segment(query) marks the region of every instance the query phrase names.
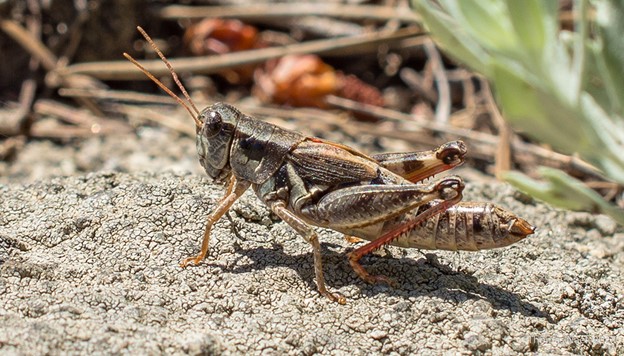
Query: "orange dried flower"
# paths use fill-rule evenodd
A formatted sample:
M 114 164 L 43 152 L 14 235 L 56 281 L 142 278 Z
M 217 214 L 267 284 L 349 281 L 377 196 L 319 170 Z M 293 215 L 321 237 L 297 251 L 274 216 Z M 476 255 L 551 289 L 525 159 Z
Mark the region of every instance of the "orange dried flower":
M 306 106 L 324 108 L 328 107 L 324 99 L 328 95 L 336 95 L 356 101 L 377 106 L 383 106 L 384 102 L 381 94 L 378 89 L 362 81 L 354 75 L 345 75 L 324 62 L 321 58 L 315 55 L 290 55 L 266 63 L 264 67 L 258 69 L 255 74 L 255 83 L 254 94 L 264 101 L 269 101 L 280 104 L 286 104 L 294 106 Z
M 324 100 L 325 96 L 336 93 L 340 85 L 336 73 L 332 67 L 325 63 L 317 55 L 290 55 L 267 62 L 263 68 L 256 71 L 254 93 L 262 99 L 280 104 L 288 104 L 294 106 L 326 107 Z
M 237 20 L 211 19 L 205 19 L 195 24 L 188 28 L 184 36 L 184 42 L 188 51 L 192 54 L 197 56 L 215 54 L 222 54 L 264 47 L 263 43 L 259 40 L 258 31 L 255 27 L 245 24 Z M 246 83 L 252 78 L 255 65 L 246 65 L 233 69 L 228 69 L 224 70 L 219 73 L 229 82 L 235 84 Z
M 184 36 L 184 41 L 189 51 L 194 55 L 221 54 L 257 48 L 258 40 L 258 32 L 256 28 L 245 24 L 237 20 L 211 19 L 205 19 L 195 24 L 188 28 Z

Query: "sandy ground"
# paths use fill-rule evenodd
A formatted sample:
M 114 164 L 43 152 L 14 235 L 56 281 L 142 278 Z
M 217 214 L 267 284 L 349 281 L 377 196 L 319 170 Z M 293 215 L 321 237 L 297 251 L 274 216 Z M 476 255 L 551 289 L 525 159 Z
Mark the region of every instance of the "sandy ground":
M 607 217 L 561 211 L 523 199 L 506 185 L 469 181 L 465 199 L 496 202 L 539 226 L 537 234 L 506 249 L 477 252 L 429 252 L 391 247 L 362 261 L 371 272 L 385 274 L 398 280 L 398 288 L 365 284 L 352 271 L 344 254 L 354 247 L 333 231 L 321 230 L 327 286 L 345 295 L 349 302 L 343 306 L 327 301 L 315 289 L 311 248 L 284 223 L 274 218 L 252 193 L 246 194 L 222 220 L 215 225 L 209 258 L 196 268 L 180 269 L 178 261 L 197 252 L 206 217 L 223 193 L 223 188 L 210 184 L 196 164 L 192 139 L 168 145 L 166 130 L 148 129 L 139 132 L 139 140 L 94 139 L 69 148 L 33 141 L 22 153 L 18 163 L 0 165 L 0 349 L 1 354 L 117 353 L 170 354 L 396 354 L 453 352 L 507 354 L 530 352 L 560 354 L 624 354 L 624 233 Z

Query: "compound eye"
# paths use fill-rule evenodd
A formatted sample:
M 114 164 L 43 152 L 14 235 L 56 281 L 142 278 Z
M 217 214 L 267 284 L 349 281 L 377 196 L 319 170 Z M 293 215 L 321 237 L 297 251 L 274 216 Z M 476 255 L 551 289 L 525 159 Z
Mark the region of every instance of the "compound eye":
M 454 149 L 449 149 L 445 151 L 444 151 L 441 158 L 444 164 L 450 165 L 451 164 L 460 160 L 460 153 L 458 150 Z
M 220 113 L 216 111 L 212 111 L 208 113 L 204 126 L 204 132 L 206 136 L 210 137 L 216 135 L 221 129 L 223 121 Z

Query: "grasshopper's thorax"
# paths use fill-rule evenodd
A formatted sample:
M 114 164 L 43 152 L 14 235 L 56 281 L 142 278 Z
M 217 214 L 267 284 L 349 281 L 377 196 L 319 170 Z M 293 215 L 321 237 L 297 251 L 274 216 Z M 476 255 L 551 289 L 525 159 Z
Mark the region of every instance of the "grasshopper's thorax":
M 296 132 L 285 130 L 277 126 L 244 115 L 240 117 L 230 153 L 230 163 L 235 177 L 257 184 L 263 183 L 273 175 L 280 167 L 289 152 L 301 142 L 305 140 L 304 136 Z
M 305 139 L 301 134 L 285 130 L 271 124 L 246 116 L 230 105 L 223 103 L 216 103 L 202 111 L 198 118 L 203 123 L 197 133 L 196 142 L 200 163 L 211 178 L 222 181 L 231 174 L 239 179 L 258 184 L 264 182 L 279 168 L 288 152 Z

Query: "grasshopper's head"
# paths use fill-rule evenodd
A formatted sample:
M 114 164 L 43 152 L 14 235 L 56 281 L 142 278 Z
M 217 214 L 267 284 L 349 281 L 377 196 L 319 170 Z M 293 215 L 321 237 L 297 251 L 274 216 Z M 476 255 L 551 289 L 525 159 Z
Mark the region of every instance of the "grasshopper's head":
M 204 168 L 209 176 L 217 180 L 222 180 L 230 174 L 231 169 L 229 163 L 230 150 L 236 129 L 237 124 L 242 114 L 236 109 L 230 105 L 223 103 L 216 103 L 201 111 L 197 118 L 202 124 L 197 126 L 196 145 L 200 163 Z

